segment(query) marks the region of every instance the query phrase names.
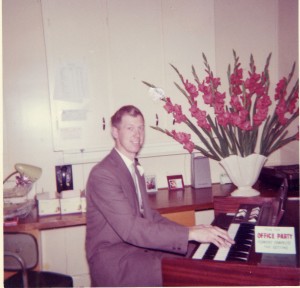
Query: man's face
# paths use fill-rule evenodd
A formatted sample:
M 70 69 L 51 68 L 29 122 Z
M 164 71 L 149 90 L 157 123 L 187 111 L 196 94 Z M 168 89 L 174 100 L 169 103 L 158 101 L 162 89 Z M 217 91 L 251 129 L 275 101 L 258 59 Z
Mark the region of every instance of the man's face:
M 144 142 L 144 122 L 143 117 L 139 115 L 135 117 L 125 114 L 122 118 L 122 120 L 118 128 L 116 127 L 112 127 L 112 134 L 116 142 L 116 147 L 119 151 L 130 159 L 133 160 L 141 148 Z

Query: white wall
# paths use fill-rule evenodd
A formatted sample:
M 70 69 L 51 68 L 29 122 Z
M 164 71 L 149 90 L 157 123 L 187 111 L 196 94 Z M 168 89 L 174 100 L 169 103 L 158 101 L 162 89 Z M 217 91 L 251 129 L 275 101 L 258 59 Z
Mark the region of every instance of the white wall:
M 250 53 L 254 55 L 258 66 L 262 67 L 268 53 L 272 51 L 271 80 L 276 81 L 286 74 L 294 60 L 298 61 L 298 26 L 297 19 L 298 13 L 297 0 L 216 0 L 212 1 L 188 0 L 162 0 L 156 1 L 158 9 L 169 9 L 167 24 L 160 33 L 168 33 L 169 45 L 177 45 L 178 49 L 171 55 L 164 55 L 167 64 L 175 58 L 183 73 L 190 71 L 191 63 L 202 69 L 202 52 L 216 56 L 208 60 L 225 82 L 227 66 L 232 60 L 232 48 L 240 55 L 244 68 L 248 65 Z M 42 167 L 43 175 L 36 185 L 36 191 L 55 192 L 55 183 L 54 166 L 60 164 L 65 156 L 60 152 L 53 152 L 48 85 L 48 80 L 40 0 L 3 0 L 3 77 L 4 141 L 3 165 L 4 175 L 8 175 L 13 169 L 14 164 L 18 162 L 28 163 Z M 140 159 L 147 173 L 158 175 L 158 187 L 167 187 L 166 175 L 175 174 L 183 174 L 186 185 L 190 183 L 190 156 L 185 154 Z M 298 142 L 273 155 L 269 160 L 270 164 L 291 163 L 299 163 Z M 76 189 L 83 189 L 90 169 L 94 163 L 73 165 L 74 185 Z M 214 161 L 210 161 L 213 182 L 218 182 L 222 168 Z M 199 12 L 208 14 L 209 26 L 197 25 L 197 16 Z M 124 13 L 134 13 L 135 5 L 129 6 L 135 1 L 128 1 Z M 109 0 L 108 4 L 111 9 L 119 9 L 118 0 Z M 197 35 L 209 30 L 206 39 L 198 39 Z M 209 51 L 201 51 L 205 46 L 200 42 L 211 43 Z M 123 64 L 116 61 L 113 67 L 116 73 Z M 131 83 L 128 87 L 121 87 L 130 91 L 137 91 Z M 174 79 L 168 76 L 165 80 L 170 87 Z M 150 5 L 140 5 L 138 9 L 148 9 Z M 199 49 L 199 57 L 191 56 Z M 145 47 L 145 56 L 152 52 Z M 143 19 L 139 19 L 141 28 L 143 27 Z M 156 79 L 155 70 L 151 78 Z M 191 15 L 188 19 L 181 15 Z M 123 35 L 110 35 L 118 38 Z M 126 86 L 126 82 L 122 82 L 122 86 Z
M 38 181 L 37 188 L 39 190 L 48 188 L 53 190 L 55 155 L 52 150 L 51 122 L 50 117 L 47 72 L 43 34 L 43 29 L 41 19 L 41 10 L 40 1 L 29 1 L 3 1 L 3 95 L 4 122 L 3 143 L 4 147 L 3 160 L 4 175 L 8 175 L 14 168 L 14 164 L 19 162 L 31 164 L 42 167 L 43 173 L 41 180 Z
M 280 0 L 278 6 L 279 11 L 278 20 L 278 34 L 279 38 L 278 47 L 278 54 L 279 78 L 290 73 L 292 65 L 294 61 L 296 62 L 295 75 L 294 77 L 299 78 L 299 62 L 298 58 L 299 54 L 298 35 L 298 13 L 299 9 L 297 0 L 292 0 L 288 1 Z M 294 163 L 296 158 L 299 162 L 299 142 L 293 142 L 286 146 L 281 149 L 280 158 L 281 163 L 285 164 Z M 294 121 L 293 125 L 290 130 L 299 128 L 299 121 Z M 296 23 L 295 25 L 291 25 L 291 23 Z

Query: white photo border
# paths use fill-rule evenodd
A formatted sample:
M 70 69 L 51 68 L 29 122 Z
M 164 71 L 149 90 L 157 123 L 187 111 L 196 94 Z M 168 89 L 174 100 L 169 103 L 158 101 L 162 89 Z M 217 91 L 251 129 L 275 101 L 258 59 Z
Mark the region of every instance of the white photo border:
M 146 189 L 148 193 L 155 192 L 157 192 L 158 188 L 157 190 L 157 182 L 156 175 L 145 175 Z

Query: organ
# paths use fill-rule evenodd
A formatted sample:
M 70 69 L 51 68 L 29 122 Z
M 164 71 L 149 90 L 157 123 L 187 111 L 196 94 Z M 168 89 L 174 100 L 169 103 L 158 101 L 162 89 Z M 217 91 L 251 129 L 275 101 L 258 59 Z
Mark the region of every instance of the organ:
M 238 261 L 245 262 L 249 261 L 250 253 L 253 246 L 254 237 L 254 233 L 255 226 L 257 222 L 256 216 L 260 216 L 261 207 L 257 205 L 252 206 L 248 205 L 241 205 L 235 216 L 230 215 L 222 214 L 214 221 L 213 225 L 218 226 L 223 229 L 227 231 L 230 237 L 236 241 L 236 243 L 230 247 L 226 248 L 218 248 L 215 244 L 204 243 L 200 244 L 196 251 L 191 258 L 200 260 L 207 259 L 218 261 Z M 244 221 L 243 220 L 247 216 L 252 217 Z M 255 216 L 251 216 L 255 214 Z
M 299 286 L 300 282 L 299 246 L 299 197 L 287 198 L 287 188 L 283 185 L 278 191 L 277 197 L 252 197 L 248 198 L 238 197 L 214 197 L 215 220 L 213 224 L 226 230 L 235 238 L 236 244 L 231 246 L 229 249 L 223 248 L 219 249 L 212 244 L 202 244 L 197 246 L 189 258 L 164 258 L 162 264 L 163 282 L 164 286 L 277 286 L 290 286 L 295 285 Z M 255 253 L 254 228 L 256 225 L 267 226 L 291 226 L 295 227 L 296 244 L 296 254 L 281 254 L 259 253 Z

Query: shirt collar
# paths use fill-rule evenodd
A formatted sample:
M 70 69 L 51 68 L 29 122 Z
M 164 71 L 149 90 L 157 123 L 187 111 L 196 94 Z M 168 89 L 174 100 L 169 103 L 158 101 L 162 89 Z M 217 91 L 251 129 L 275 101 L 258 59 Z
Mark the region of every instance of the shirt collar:
M 134 162 L 126 156 L 120 152 L 116 147 L 115 149 L 118 153 L 122 159 L 129 170 L 131 171 L 131 166 Z
M 115 149 L 118 153 L 122 159 L 129 170 L 131 173 L 131 168 L 133 163 L 135 162 L 133 161 L 123 154 L 116 148 Z M 138 164 L 137 167 L 138 170 L 141 176 L 144 174 L 144 170 L 142 166 Z

